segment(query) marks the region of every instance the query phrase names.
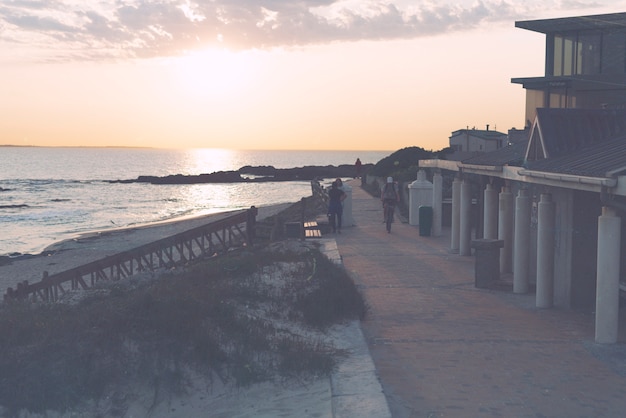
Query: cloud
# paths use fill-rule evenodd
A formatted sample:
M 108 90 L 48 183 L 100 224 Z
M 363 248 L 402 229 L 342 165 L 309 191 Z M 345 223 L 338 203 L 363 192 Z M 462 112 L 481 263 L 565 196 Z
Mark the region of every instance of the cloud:
M 5 45 L 28 45 L 58 59 L 118 59 L 175 55 L 198 48 L 216 46 L 232 49 L 258 49 L 328 43 L 340 41 L 407 39 L 475 28 L 487 22 L 500 22 L 512 25 L 514 20 L 526 15 L 530 7 L 540 7 L 541 1 L 525 1 L 523 10 L 511 0 L 478 1 L 463 6 L 463 0 L 450 3 L 445 1 L 367 0 L 120 0 L 113 1 L 75 0 L 42 1 L 36 0 L 5 0 L 0 5 L 0 42 Z M 583 0 L 574 0 L 577 4 L 584 5 Z

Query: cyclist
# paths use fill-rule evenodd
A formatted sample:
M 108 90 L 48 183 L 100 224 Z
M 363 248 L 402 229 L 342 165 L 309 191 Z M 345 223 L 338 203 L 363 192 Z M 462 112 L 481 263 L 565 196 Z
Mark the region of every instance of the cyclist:
M 383 202 L 384 214 L 384 220 L 387 224 L 387 232 L 389 233 L 395 205 L 399 202 L 400 198 L 397 185 L 394 181 L 392 177 L 388 177 L 385 185 L 381 191 L 381 201 Z

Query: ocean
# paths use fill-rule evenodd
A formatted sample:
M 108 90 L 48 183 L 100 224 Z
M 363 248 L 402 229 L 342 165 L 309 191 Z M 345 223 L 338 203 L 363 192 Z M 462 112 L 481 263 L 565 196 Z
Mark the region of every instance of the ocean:
M 110 180 L 130 180 L 143 175 L 162 176 L 175 174 L 192 175 L 239 169 L 244 166 L 272 166 L 282 168 L 352 164 L 359 158 L 364 163 L 376 163 L 393 151 L 248 151 L 221 149 L 191 149 L 185 150 L 128 148 L 0 147 L 0 255 L 38 254 L 54 243 L 88 232 L 124 227 L 144 225 L 161 221 L 247 208 L 294 202 L 311 195 L 310 183 L 306 181 L 253 183 L 177 185 L 153 185 L 145 183 L 111 183 Z

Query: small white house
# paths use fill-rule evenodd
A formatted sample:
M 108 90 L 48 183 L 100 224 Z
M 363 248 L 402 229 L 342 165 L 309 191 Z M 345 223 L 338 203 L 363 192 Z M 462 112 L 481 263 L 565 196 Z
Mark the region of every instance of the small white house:
M 451 136 L 449 138 L 450 147 L 456 152 L 489 152 L 494 151 L 507 145 L 507 134 L 493 130 L 489 130 L 489 125 L 487 125 L 485 130 L 475 129 L 463 129 L 452 132 Z

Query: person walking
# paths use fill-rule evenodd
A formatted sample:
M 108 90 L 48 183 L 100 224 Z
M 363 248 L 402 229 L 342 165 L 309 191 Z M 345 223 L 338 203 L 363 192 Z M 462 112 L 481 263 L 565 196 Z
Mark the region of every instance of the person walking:
M 400 200 L 397 184 L 394 182 L 393 177 L 388 177 L 385 185 L 381 191 L 381 200 L 383 204 L 383 213 L 384 217 L 383 222 L 386 223 L 387 231 L 390 234 L 391 223 L 393 220 L 393 215 L 396 205 Z
M 336 232 L 341 233 L 342 220 L 343 208 L 343 202 L 347 196 L 345 192 L 339 188 L 339 185 L 337 181 L 332 183 L 331 188 L 328 193 L 329 197 L 328 214 L 330 225 L 334 234 Z
M 355 178 L 360 178 L 361 176 L 361 171 L 362 163 L 359 157 L 356 161 L 355 164 Z

